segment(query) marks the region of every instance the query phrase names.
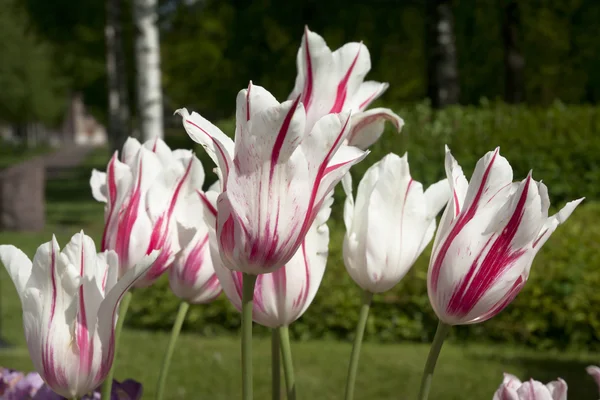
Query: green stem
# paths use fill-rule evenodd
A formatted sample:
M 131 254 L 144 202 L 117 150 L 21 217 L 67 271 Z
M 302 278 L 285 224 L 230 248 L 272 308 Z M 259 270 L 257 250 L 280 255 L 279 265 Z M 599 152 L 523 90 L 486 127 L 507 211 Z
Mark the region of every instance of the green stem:
M 426 363 L 422 378 L 418 400 L 427 400 L 428 398 L 432 379 L 437 360 L 439 356 L 442 346 L 446 337 L 450 330 L 451 326 L 440 321 L 439 321 Z
M 102 386 L 101 399 L 104 400 L 110 400 L 111 398 L 113 378 L 116 365 L 116 357 L 118 353 L 119 344 L 121 333 L 127 313 L 132 297 L 132 292 L 128 291 L 122 298 L 119 308 L 119 314 L 114 335 L 114 348 L 113 363 L 105 380 Z
M 290 342 L 289 335 L 289 330 L 288 326 L 283 326 L 278 328 L 277 328 L 279 332 L 282 357 L 283 361 L 283 367 L 285 379 L 287 394 L 287 400 L 296 400 L 296 388 L 295 381 L 292 358 Z
M 281 394 L 280 369 L 280 340 L 279 333 L 277 329 L 272 329 L 271 346 L 271 357 L 272 379 L 272 400 L 280 400 Z
M 189 303 L 183 300 L 180 304 L 178 311 L 172 330 L 167 349 L 160 372 L 157 390 L 157 400 L 162 400 L 164 393 L 166 380 L 172 357 L 178 337 L 189 308 Z
M 242 332 L 242 376 L 243 380 L 242 385 L 243 400 L 253 400 L 253 382 L 252 359 L 252 327 L 253 315 L 252 317 L 253 305 L 254 287 L 258 276 L 245 273 L 243 274 L 242 307 L 242 324 L 241 328 Z
M 364 290 L 362 298 L 362 303 L 360 311 L 359 318 L 356 328 L 355 336 L 351 355 L 347 378 L 346 385 L 345 400 L 352 400 L 354 397 L 354 392 L 360 354 L 363 339 L 372 299 L 373 293 Z

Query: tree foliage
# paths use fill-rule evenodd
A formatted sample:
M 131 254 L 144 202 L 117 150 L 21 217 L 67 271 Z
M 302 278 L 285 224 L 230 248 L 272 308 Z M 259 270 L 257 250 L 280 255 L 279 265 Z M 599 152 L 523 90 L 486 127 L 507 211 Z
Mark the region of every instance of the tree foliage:
M 161 0 L 161 43 L 165 107 L 167 111 L 183 106 L 194 108 L 211 118 L 226 117 L 233 113 L 235 94 L 251 80 L 270 89 L 281 101 L 287 97 L 294 84 L 296 55 L 305 24 L 325 38 L 332 49 L 346 42 L 363 40 L 370 50 L 373 63 L 369 78 L 391 83 L 382 101 L 394 104 L 410 103 L 427 97 L 426 33 L 427 29 L 427 0 L 357 2 L 302 0 L 282 2 L 271 0 L 244 1 L 236 0 Z M 600 24 L 600 2 L 593 0 L 533 0 L 519 2 L 519 29 L 517 38 L 524 61 L 522 98 L 531 104 L 549 105 L 557 98 L 567 103 L 596 103 L 600 97 Z M 104 0 L 75 2 L 68 0 L 25 0 L 26 9 L 35 26 L 52 45 L 51 57 L 72 90 L 83 91 L 86 102 L 97 116 L 104 117 L 107 103 L 106 88 L 104 28 L 105 17 Z M 503 97 L 505 90 L 505 61 L 502 23 L 507 0 L 452 0 L 460 89 L 460 103 L 477 105 L 482 98 L 494 99 Z M 130 93 L 134 93 L 133 37 L 135 33 L 131 13 L 131 0 L 124 2 L 123 21 Z M 0 29 L 7 31 L 13 16 L 11 10 L 1 16 L 8 21 Z M 135 109 L 135 96 L 130 96 L 131 108 Z
M 52 45 L 40 39 L 32 28 L 27 14 L 14 0 L 0 0 L 0 7 L 3 11 L 0 16 L 0 121 L 12 123 L 21 123 L 31 121 L 41 121 L 52 124 L 57 122 L 63 105 L 65 82 L 58 73 L 54 61 Z

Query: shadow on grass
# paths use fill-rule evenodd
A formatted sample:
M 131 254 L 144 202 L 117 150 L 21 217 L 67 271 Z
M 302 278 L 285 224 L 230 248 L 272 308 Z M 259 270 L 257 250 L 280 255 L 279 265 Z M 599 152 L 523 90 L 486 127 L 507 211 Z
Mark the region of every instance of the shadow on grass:
M 513 371 L 504 371 L 516 375 L 523 381 L 530 379 L 530 378 L 544 383 L 545 384 L 560 377 L 568 383 L 568 395 L 569 399 L 585 400 L 597 400 L 599 390 L 592 377 L 587 374 L 586 367 L 592 364 L 589 360 L 589 356 L 582 359 L 575 358 L 571 355 L 567 355 L 559 353 L 555 353 L 544 355 L 542 349 L 539 354 L 535 354 L 509 355 L 503 356 L 483 354 L 484 355 L 471 355 L 472 358 L 504 363 L 512 365 L 518 365 L 520 370 L 522 371 L 521 376 Z M 503 377 L 499 377 L 499 385 L 502 378 Z

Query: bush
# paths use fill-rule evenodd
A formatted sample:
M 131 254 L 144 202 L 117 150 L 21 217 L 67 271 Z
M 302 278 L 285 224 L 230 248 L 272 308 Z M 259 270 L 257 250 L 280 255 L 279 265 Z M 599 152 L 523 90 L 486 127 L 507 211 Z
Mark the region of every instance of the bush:
M 368 166 L 390 151 L 401 154 L 408 149 L 412 175 L 427 185 L 443 177 L 443 145 L 447 142 L 469 178 L 478 158 L 499 144 L 513 166 L 516 179 L 523 179 L 530 168 L 535 168 L 536 179 L 543 178 L 548 186 L 552 202 L 561 207 L 565 201 L 586 195 L 588 200 L 577 209 L 565 225 L 560 226 L 536 258 L 528 284 L 512 305 L 495 318 L 483 324 L 457 328 L 452 333 L 460 340 L 485 340 L 521 343 L 539 348 L 558 347 L 600 348 L 600 318 L 594 311 L 600 307 L 600 254 L 596 249 L 600 240 L 600 226 L 593 222 L 600 220 L 600 202 L 589 201 L 598 198 L 598 165 L 597 156 L 600 145 L 600 115 L 598 109 L 584 106 L 566 107 L 558 104 L 549 109 L 529 109 L 502 105 L 450 108 L 434 115 L 425 104 L 402 113 L 407 125 L 399 138 L 390 132 L 375 146 L 365 162 L 356 166 L 353 172 L 356 184 Z M 360 292 L 344 269 L 341 252 L 344 229 L 342 220 L 343 194 L 338 186 L 334 211 L 330 220 L 331 236 L 328 268 L 320 290 L 308 312 L 290 328 L 297 338 L 306 339 L 328 337 L 349 338 L 353 336 L 360 305 Z M 367 338 L 382 341 L 431 341 L 437 322 L 429 304 L 426 289 L 426 279 L 429 250 L 425 251 L 408 275 L 393 290 L 375 297 L 367 329 Z M 138 291 L 132 304 L 128 322 L 137 327 L 155 329 L 170 329 L 179 301 L 169 292 L 167 280 L 163 278 L 154 287 Z M 208 335 L 236 331 L 239 326 L 239 315 L 222 295 L 216 302 L 208 306 L 192 306 L 185 328 Z

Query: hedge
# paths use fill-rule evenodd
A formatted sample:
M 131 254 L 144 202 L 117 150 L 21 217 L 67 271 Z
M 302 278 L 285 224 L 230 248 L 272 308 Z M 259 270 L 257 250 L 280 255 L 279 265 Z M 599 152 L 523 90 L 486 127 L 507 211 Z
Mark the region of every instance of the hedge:
M 548 109 L 533 109 L 485 104 L 480 107 L 454 107 L 435 114 L 424 104 L 400 113 L 407 124 L 400 137 L 389 131 L 373 149 L 364 165 L 357 165 L 353 173 L 357 180 L 368 166 L 390 151 L 401 154 L 408 149 L 412 175 L 428 185 L 443 176 L 443 145 L 447 142 L 469 177 L 478 158 L 498 144 L 513 166 L 516 179 L 521 179 L 534 167 L 534 177 L 544 180 L 548 186 L 553 204 L 561 206 L 568 200 L 583 196 L 588 198 L 574 213 L 565 225 L 561 225 L 536 258 L 528 284 L 512 305 L 495 318 L 485 323 L 456 329 L 452 333 L 459 340 L 484 340 L 520 343 L 539 348 L 600 348 L 600 318 L 596 312 L 600 307 L 600 254 L 597 249 L 600 238 L 600 202 L 594 202 L 598 197 L 598 156 L 600 148 L 600 109 L 585 106 L 567 107 L 557 104 Z M 299 339 L 325 338 L 351 338 L 358 315 L 361 294 L 344 269 L 341 252 L 344 229 L 342 221 L 343 195 L 337 187 L 333 214 L 329 224 L 332 232 L 327 270 L 320 290 L 306 314 L 292 326 L 292 333 Z M 429 304 L 426 289 L 426 277 L 429 254 L 427 249 L 408 275 L 393 290 L 375 297 L 367 329 L 367 339 L 383 341 L 431 341 L 437 322 Z M 170 330 L 179 301 L 169 292 L 167 280 L 163 278 L 155 286 L 136 292 L 127 323 L 138 328 Z M 239 326 L 239 316 L 223 295 L 210 306 L 192 306 L 184 328 L 208 335 L 235 332 Z M 232 127 L 230 122 L 222 125 L 224 130 Z

